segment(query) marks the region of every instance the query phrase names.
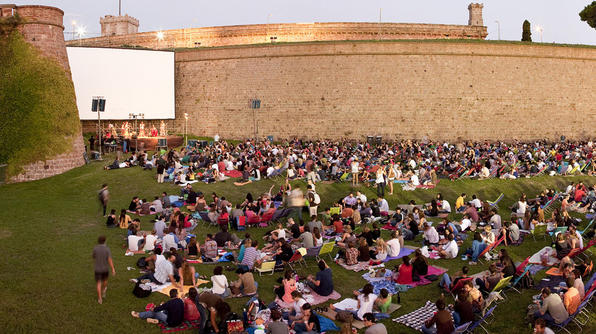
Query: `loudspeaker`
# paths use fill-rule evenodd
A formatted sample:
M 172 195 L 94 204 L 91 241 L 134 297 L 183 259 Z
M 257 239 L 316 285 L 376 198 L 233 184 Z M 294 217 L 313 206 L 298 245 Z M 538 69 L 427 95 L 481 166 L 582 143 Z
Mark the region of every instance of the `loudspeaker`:
M 381 144 L 382 140 L 382 136 L 377 136 L 376 139 L 376 144 L 379 145 Z
M 98 100 L 93 98 L 92 103 L 91 111 L 95 112 L 98 111 Z
M 100 112 L 104 112 L 105 111 L 105 107 L 106 101 L 105 99 L 99 99 L 99 110 Z

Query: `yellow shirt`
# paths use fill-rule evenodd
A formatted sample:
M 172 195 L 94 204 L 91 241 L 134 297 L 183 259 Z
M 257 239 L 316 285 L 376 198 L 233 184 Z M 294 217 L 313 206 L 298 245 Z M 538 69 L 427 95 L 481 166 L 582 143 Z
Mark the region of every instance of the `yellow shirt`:
M 457 198 L 455 205 L 456 209 L 458 209 L 463 206 L 464 206 L 465 202 L 464 204 L 464 198 L 461 196 Z

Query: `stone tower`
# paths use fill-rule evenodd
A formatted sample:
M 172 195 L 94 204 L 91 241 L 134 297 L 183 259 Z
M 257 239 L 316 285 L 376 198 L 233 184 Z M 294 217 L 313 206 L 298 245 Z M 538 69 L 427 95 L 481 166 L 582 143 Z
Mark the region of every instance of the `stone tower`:
M 469 18 L 468 25 L 473 26 L 484 26 L 483 21 L 482 11 L 483 9 L 483 4 L 479 3 L 472 3 L 468 6 L 469 14 Z
M 2 16 L 7 16 L 17 14 L 23 19 L 23 23 L 19 25 L 18 29 L 24 37 L 25 41 L 31 44 L 45 56 L 55 60 L 64 68 L 69 79 L 71 75 L 64 37 L 63 17 L 64 13 L 61 9 L 53 7 L 37 5 L 26 5 L 22 6 L 15 6 L 11 12 L 5 8 L 2 12 Z M 72 140 L 73 145 L 71 150 L 44 161 L 40 161 L 23 166 L 23 172 L 11 178 L 10 182 L 20 182 L 40 179 L 63 173 L 69 170 L 83 165 L 85 161 L 83 157 L 85 147 L 79 126 L 77 133 Z
M 138 33 L 139 21 L 135 18 L 127 15 L 121 16 L 117 16 L 107 15 L 100 19 L 101 29 L 101 36 L 110 36 L 123 35 L 134 34 Z

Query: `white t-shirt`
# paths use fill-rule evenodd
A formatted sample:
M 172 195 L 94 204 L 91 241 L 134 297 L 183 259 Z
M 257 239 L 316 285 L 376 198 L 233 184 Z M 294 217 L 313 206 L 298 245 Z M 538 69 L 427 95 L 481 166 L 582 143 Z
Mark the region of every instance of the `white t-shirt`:
M 471 220 L 467 218 L 465 218 L 461 221 L 461 225 L 460 225 L 462 232 L 469 228 L 471 225 Z
M 378 203 L 379 207 L 379 211 L 382 212 L 387 212 L 389 211 L 389 207 L 388 202 L 384 199 L 383 199 Z
M 286 239 L 286 233 L 284 228 L 275 230 L 278 234 L 278 238 L 283 239 L 281 238 Z
M 362 203 L 366 203 L 367 202 L 367 198 L 366 195 L 365 195 L 361 193 L 360 195 L 356 196 L 356 197 L 360 199 Z
M 366 297 L 362 294 L 358 296 L 359 304 L 360 302 L 360 307 L 357 313 L 359 319 L 363 319 L 363 315 L 367 313 L 372 313 L 372 309 L 375 301 L 377 299 L 377 295 L 373 294 L 370 294 Z
M 525 214 L 527 206 L 527 203 L 522 201 L 518 201 L 518 206 L 517 213 L 520 214 Z
M 359 163 L 357 161 L 353 161 L 351 165 L 351 169 L 352 173 L 358 173 L 359 171 Z
M 411 176 L 411 183 L 415 186 L 421 185 L 420 184 L 419 179 L 417 175 L 415 175 L 415 174 Z
M 395 238 L 388 241 L 387 242 L 387 252 L 389 257 L 395 257 L 399 255 L 400 251 L 401 245 L 398 238 Z
M 477 198 L 475 200 L 474 198 L 471 202 L 475 208 L 479 209 L 483 206 L 482 205 L 481 201 Z
M 435 228 L 431 226 L 427 231 L 424 231 L 424 237 L 429 243 L 434 244 L 438 243 L 439 241 L 439 237 L 438 233 Z
M 302 315 L 302 306 L 307 303 L 305 302 L 307 301 L 302 298 L 298 299 L 300 300 L 294 302 L 293 307 L 296 314 L 296 316 Z
M 449 213 L 451 212 L 451 207 L 448 201 L 447 200 L 444 200 L 442 201 L 441 210 Z
M 447 258 L 453 258 L 457 257 L 458 251 L 458 246 L 456 241 L 454 239 L 443 246 L 443 251 L 444 249 L 447 254 Z
M 131 236 L 128 236 L 128 249 L 132 251 L 138 251 L 138 244 L 139 240 L 141 240 L 144 238 L 141 236 L 133 235 L 129 235 Z
M 211 277 L 211 280 L 213 284 L 212 292 L 215 294 L 223 294 L 228 286 L 228 281 L 225 275 L 215 275 Z
M 144 250 L 147 251 L 153 251 L 155 247 L 155 243 L 157 239 L 157 236 L 152 234 L 146 236 L 145 241 Z
M 172 248 L 176 248 L 177 250 L 178 246 L 176 242 L 175 243 L 175 238 L 173 234 L 169 233 L 170 234 L 165 235 L 162 240 L 162 247 L 164 251 L 169 251 L 171 247 Z
M 169 277 L 169 276 L 173 276 L 173 266 L 171 262 L 167 260 L 165 260 L 157 263 L 154 275 L 155 279 L 162 283 L 162 284 L 167 282 Z

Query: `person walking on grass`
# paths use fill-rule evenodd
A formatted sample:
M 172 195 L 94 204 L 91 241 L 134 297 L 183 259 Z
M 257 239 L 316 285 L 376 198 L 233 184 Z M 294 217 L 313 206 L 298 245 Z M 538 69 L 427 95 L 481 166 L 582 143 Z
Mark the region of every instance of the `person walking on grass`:
M 116 274 L 110 250 L 106 244 L 106 237 L 101 235 L 98 239 L 98 244 L 94 247 L 93 251 L 92 256 L 94 260 L 94 268 L 98 301 L 101 305 L 106 294 L 108 282 L 109 272 L 110 268 L 114 277 Z
M 107 204 L 109 200 L 109 196 L 108 185 L 103 183 L 102 187 L 98 193 L 98 198 L 103 210 L 103 217 L 106 217 Z

